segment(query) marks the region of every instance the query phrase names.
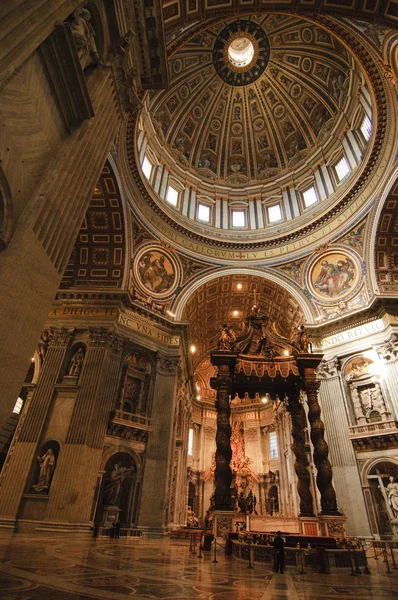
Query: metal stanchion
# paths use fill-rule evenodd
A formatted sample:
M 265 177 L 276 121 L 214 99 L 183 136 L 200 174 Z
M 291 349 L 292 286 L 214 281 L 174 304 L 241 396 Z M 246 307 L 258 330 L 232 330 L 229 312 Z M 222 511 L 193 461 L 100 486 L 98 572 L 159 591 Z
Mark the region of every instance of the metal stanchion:
M 214 536 L 214 558 L 212 562 L 214 563 L 218 563 L 217 556 L 217 552 L 216 548 L 217 544 L 216 540 L 216 536 Z
M 372 546 L 374 551 L 374 558 L 375 560 L 379 560 L 378 556 L 377 555 L 375 542 L 372 542 Z
M 349 545 L 347 545 L 347 549 L 349 556 L 351 567 L 351 571 L 350 575 L 353 576 L 357 576 L 357 573 L 355 572 L 354 565 L 353 557 L 351 555 L 351 551 Z
M 384 545 L 382 548 L 384 559 L 385 564 L 386 562 L 386 574 L 390 574 L 391 572 L 389 565 L 387 548 L 385 542 Z
M 393 547 L 391 543 L 391 541 L 389 544 L 390 548 L 392 561 L 393 565 L 393 570 L 397 570 L 398 568 L 396 564 L 394 555 L 393 551 Z
M 199 540 L 199 553 L 197 558 L 201 559 L 203 558 L 202 551 L 202 535 L 201 533 Z
M 251 560 L 252 554 L 251 540 L 249 538 L 248 543 L 248 548 L 249 560 L 249 564 L 247 568 L 252 569 L 254 569 L 254 565 L 253 565 Z
M 195 555 L 196 555 L 196 532 L 193 532 L 192 537 L 193 535 L 193 547 L 192 554 Z

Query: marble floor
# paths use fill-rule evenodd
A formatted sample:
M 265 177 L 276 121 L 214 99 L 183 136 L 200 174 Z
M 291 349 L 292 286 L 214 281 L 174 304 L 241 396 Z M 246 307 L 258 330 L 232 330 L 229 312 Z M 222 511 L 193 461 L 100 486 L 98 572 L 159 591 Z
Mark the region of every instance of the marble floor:
M 387 600 L 398 599 L 398 569 L 386 575 L 386 567 L 382 560 L 370 559 L 371 576 L 363 574 L 352 578 L 347 570 L 334 575 L 307 574 L 299 575 L 293 567 L 284 574 L 274 574 L 268 566 L 256 563 L 254 569 L 248 569 L 246 563 L 231 557 L 225 557 L 221 551 L 217 554 L 218 564 L 212 563 L 213 557 L 207 552 L 202 560 L 190 553 L 188 541 L 180 540 L 146 540 L 135 538 L 117 540 L 101 539 L 85 539 L 55 535 L 51 537 L 0 534 L 0 596 L 2 600 L 42 599 L 61 600 L 87 600 L 91 599 L 134 600 L 157 598 L 165 600 L 258 600 L 262 599 L 277 600 L 351 600 L 362 599 Z

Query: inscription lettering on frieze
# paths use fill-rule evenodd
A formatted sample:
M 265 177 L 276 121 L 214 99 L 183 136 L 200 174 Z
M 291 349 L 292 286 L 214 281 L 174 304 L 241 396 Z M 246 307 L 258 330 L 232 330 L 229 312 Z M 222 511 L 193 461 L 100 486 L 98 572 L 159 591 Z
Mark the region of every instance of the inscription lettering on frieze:
M 53 307 L 48 316 L 53 317 L 70 317 L 74 316 L 97 317 L 99 316 L 104 317 L 110 317 L 116 315 L 116 307 L 101 307 L 77 306 L 75 307 L 63 306 L 61 307 Z
M 338 346 L 345 343 L 382 331 L 385 329 L 385 324 L 382 318 L 374 321 L 342 332 L 325 338 L 320 340 L 314 340 L 314 348 L 315 350 L 319 349 L 324 350 L 331 347 Z
M 133 317 L 133 316 L 120 313 L 119 316 L 118 321 L 121 325 L 126 327 L 131 330 L 139 332 L 151 338 L 159 341 L 165 344 L 173 346 L 179 346 L 179 336 L 175 336 L 168 334 L 161 330 L 156 327 L 144 324 Z

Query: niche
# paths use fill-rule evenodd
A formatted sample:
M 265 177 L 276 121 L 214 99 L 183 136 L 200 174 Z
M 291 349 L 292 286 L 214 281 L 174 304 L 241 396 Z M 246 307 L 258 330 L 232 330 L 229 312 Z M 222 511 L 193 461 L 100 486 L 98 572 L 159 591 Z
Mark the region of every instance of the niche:
M 44 494 L 48 494 L 50 489 L 60 450 L 60 447 L 58 442 L 54 440 L 49 440 L 42 445 L 37 454 L 34 460 L 31 474 L 29 490 L 31 493 Z
M 148 399 L 151 376 L 151 365 L 148 359 L 142 353 L 135 353 L 128 356 L 123 368 L 122 377 L 122 385 L 119 402 L 118 409 L 123 412 L 137 414 L 148 415 L 149 409 Z

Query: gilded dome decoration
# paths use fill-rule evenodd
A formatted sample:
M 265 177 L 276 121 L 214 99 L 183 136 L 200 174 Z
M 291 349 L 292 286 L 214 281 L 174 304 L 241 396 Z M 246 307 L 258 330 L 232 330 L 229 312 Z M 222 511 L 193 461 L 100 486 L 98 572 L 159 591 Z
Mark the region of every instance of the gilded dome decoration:
M 220 23 L 209 28 L 184 45 L 171 59 L 170 89 L 154 95 L 148 104 L 148 116 L 162 141 L 181 166 L 204 179 L 233 186 L 252 185 L 258 182 L 265 182 L 297 167 L 322 147 L 326 153 L 333 145 L 334 138 L 330 133 L 341 134 L 346 121 L 341 119 L 343 112 L 350 115 L 357 104 L 355 96 L 359 91 L 362 79 L 358 64 L 340 42 L 321 28 L 296 17 L 266 16 Z M 246 65 L 244 56 L 253 48 L 253 57 Z M 239 55 L 243 63 L 239 65 Z
M 221 31 L 214 43 L 213 50 L 213 63 L 217 73 L 224 82 L 232 86 L 243 86 L 256 81 L 264 71 L 269 61 L 270 49 L 268 37 L 264 30 L 255 21 L 245 20 L 238 20 L 230 23 Z

